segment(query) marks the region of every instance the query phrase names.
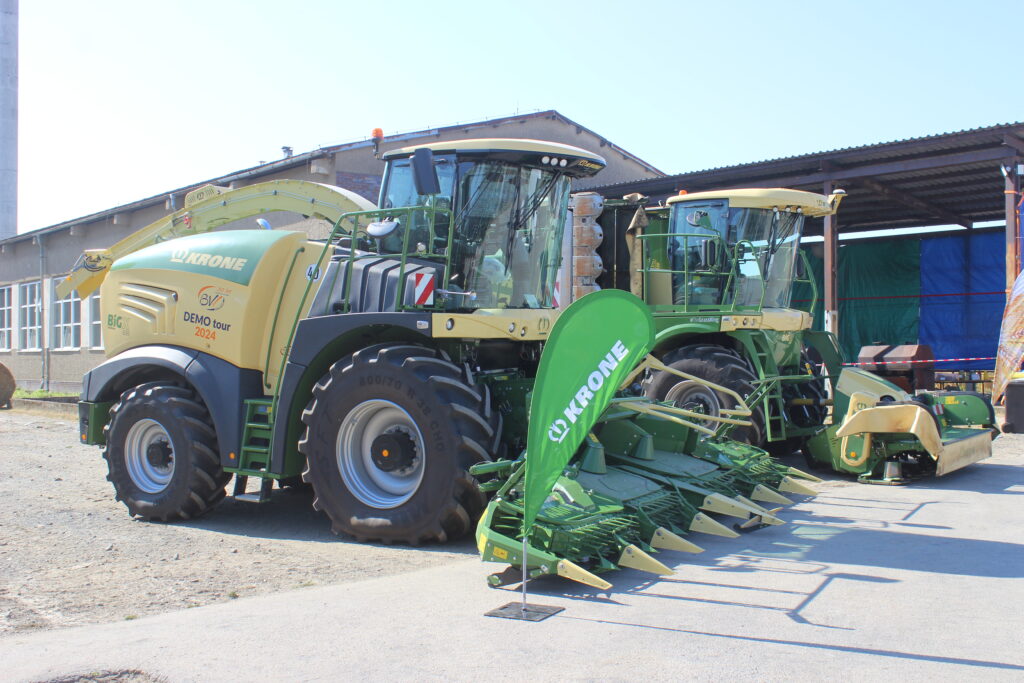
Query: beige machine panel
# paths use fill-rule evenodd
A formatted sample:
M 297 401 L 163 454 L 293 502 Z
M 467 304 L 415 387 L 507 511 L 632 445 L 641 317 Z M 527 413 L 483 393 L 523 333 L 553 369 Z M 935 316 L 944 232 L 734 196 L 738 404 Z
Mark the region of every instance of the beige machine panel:
M 272 390 L 288 349 L 289 339 L 296 315 L 306 314 L 299 306 L 307 284 L 306 273 L 321 254 L 323 245 L 307 242 L 303 233 L 289 233 L 264 252 L 248 284 L 244 285 L 207 274 L 156 268 L 135 268 L 110 271 L 101 288 L 101 306 L 105 314 L 103 325 L 104 343 L 108 357 L 133 347 L 145 344 L 165 344 L 201 350 L 243 368 L 263 371 L 266 391 Z

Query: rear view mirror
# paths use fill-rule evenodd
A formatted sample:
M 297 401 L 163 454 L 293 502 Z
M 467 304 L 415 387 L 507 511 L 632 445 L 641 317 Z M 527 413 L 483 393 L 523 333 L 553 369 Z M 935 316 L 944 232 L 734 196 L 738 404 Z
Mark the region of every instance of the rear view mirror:
M 717 265 L 718 257 L 718 246 L 714 239 L 706 239 L 701 244 L 701 263 L 702 269 L 709 270 L 713 268 Z
M 415 151 L 412 158 L 413 179 L 416 192 L 419 196 L 436 195 L 440 193 L 440 186 L 434 166 L 433 152 L 429 149 L 421 148 Z

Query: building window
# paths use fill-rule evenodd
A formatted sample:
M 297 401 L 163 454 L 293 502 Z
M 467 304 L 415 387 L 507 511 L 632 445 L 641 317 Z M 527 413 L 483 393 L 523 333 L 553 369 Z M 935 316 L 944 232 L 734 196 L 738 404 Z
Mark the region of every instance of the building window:
M 50 346 L 55 349 L 78 349 L 81 345 L 81 301 L 75 291 L 62 299 L 57 299 L 56 288 L 59 280 L 55 279 L 50 282 L 53 289 L 51 298 L 52 304 L 52 339 Z
M 100 310 L 100 297 L 98 292 L 94 292 L 88 299 L 89 319 L 89 345 L 93 348 L 102 348 L 102 322 Z
M 18 349 L 23 350 L 41 350 L 41 289 L 40 282 L 19 284 L 19 319 L 18 323 L 19 337 Z
M 6 351 L 12 349 L 13 324 L 12 289 L 9 285 L 5 287 L 0 287 L 0 350 Z

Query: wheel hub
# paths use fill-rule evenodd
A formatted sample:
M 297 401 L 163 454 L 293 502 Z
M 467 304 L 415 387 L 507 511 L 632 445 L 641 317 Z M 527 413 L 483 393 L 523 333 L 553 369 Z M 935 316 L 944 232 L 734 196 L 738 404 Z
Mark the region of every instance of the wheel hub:
M 160 423 L 152 419 L 144 418 L 131 425 L 124 439 L 124 460 L 131 480 L 142 492 L 150 494 L 160 494 L 170 483 L 174 472 L 175 456 L 173 444 L 167 431 Z
M 714 416 L 719 416 L 721 405 L 713 390 L 706 386 L 697 382 L 689 381 L 682 381 L 671 387 L 665 396 L 665 400 L 674 403 L 677 407 L 697 413 Z
M 171 463 L 172 452 L 167 443 L 161 441 L 150 443 L 146 448 L 145 455 L 147 460 L 150 465 L 156 468 L 165 468 Z
M 424 477 L 427 456 L 424 438 L 416 422 L 404 408 L 387 400 L 374 398 L 364 401 L 356 406 L 343 418 L 339 427 L 336 444 L 336 459 L 339 473 L 348 491 L 365 505 L 378 509 L 394 509 L 404 504 L 416 494 Z
M 413 465 L 416 457 L 416 444 L 408 434 L 397 431 L 379 435 L 374 440 L 371 446 L 371 457 L 374 464 L 381 470 L 385 472 L 392 472 L 404 470 Z

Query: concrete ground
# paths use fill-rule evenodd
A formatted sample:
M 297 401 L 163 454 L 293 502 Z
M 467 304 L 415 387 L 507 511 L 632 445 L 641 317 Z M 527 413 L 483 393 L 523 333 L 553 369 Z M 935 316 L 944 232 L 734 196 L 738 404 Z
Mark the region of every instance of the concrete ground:
M 606 593 L 554 578 L 532 583 L 530 602 L 565 607 L 563 613 L 536 624 L 483 616 L 486 611 L 519 598 L 514 591 L 489 589 L 483 580 L 494 568 L 469 557 L 417 572 L 239 600 L 128 621 L 0 637 L 0 679 L 16 681 L 66 680 L 209 681 L 247 680 L 630 680 L 820 680 L 842 678 L 847 681 L 1024 680 L 1024 436 L 1006 435 L 997 440 L 994 458 L 942 478 L 903 487 L 865 486 L 838 478 L 821 485 L 821 495 L 783 511 L 786 526 L 764 529 L 733 540 L 699 536 L 703 555 L 662 554 L 658 557 L 678 569 L 675 577 L 661 578 L 624 570 L 607 576 L 615 585 Z

